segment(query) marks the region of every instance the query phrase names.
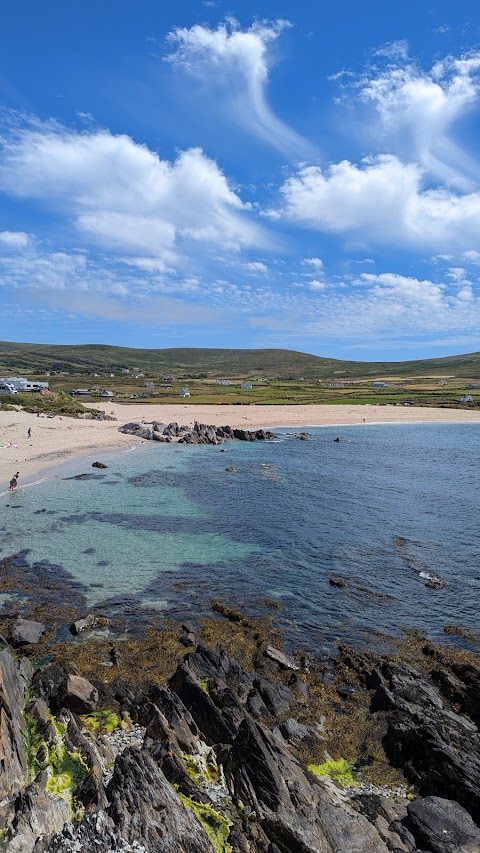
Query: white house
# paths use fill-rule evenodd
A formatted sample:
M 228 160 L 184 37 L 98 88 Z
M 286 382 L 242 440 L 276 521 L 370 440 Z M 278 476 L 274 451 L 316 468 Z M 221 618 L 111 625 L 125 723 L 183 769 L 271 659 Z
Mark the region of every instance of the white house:
M 188 388 L 184 387 L 180 390 L 179 396 L 184 398 L 189 397 L 190 397 L 190 392 Z
M 226 386 L 230 385 L 230 380 L 224 379 L 217 379 L 216 381 L 216 385 Z
M 376 381 L 374 382 L 373 383 L 374 387 L 378 387 L 385 388 L 389 387 L 388 383 L 387 383 L 383 381 Z
M 253 386 L 252 385 L 251 383 L 245 382 L 246 383 L 242 383 L 240 387 L 245 390 L 251 390 Z
M 473 403 L 474 401 L 472 395 L 468 394 L 467 394 L 460 398 L 458 402 L 463 403 Z

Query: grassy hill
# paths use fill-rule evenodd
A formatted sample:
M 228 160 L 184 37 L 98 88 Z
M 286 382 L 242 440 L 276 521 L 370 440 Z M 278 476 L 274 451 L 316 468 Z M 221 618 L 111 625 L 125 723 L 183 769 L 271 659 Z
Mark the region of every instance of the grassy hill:
M 140 349 L 117 347 L 106 345 L 53 345 L 0 342 L 0 374 L 25 373 L 31 374 L 49 371 L 64 371 L 70 374 L 87 374 L 93 371 L 100 373 L 117 373 L 123 368 L 150 374 L 173 373 L 185 378 L 240 377 L 255 379 L 335 379 L 389 377 L 452 377 L 475 379 L 480 378 L 480 352 L 443 358 L 400 362 L 368 362 L 336 360 L 283 349 L 211 349 L 196 348 Z

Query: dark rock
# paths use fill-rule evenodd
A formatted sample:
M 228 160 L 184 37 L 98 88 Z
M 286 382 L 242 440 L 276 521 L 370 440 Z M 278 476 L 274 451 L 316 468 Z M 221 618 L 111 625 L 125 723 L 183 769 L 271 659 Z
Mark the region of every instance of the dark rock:
M 437 690 L 420 672 L 404 665 L 387 664 L 382 667 L 383 683 L 378 687 L 372 701 L 372 710 L 384 713 L 387 730 L 383 742 L 387 755 L 394 766 L 399 767 L 424 796 L 432 795 L 458 801 L 472 816 L 475 821 L 480 822 L 480 735 L 475 725 L 466 717 L 445 709 Z
M 98 702 L 98 691 L 86 678 L 69 673 L 60 688 L 59 700 L 61 704 L 78 714 L 87 714 L 94 711 Z
M 408 814 L 414 826 L 415 836 L 418 842 L 425 845 L 435 853 L 478 853 L 480 849 L 480 829 L 474 822 L 466 810 L 455 801 L 443 799 L 435 796 L 430 796 L 423 799 L 416 799 L 408 805 Z
M 126 841 L 130 842 L 138 841 L 144 844 L 150 853 L 212 853 L 213 849 L 210 840 L 192 812 L 184 807 L 175 791 L 147 752 L 132 748 L 128 748 L 117 757 L 111 781 L 108 787 L 108 794 L 110 802 L 108 813 L 114 823 L 117 834 Z
M 271 842 L 287 853 L 365 853 L 387 853 L 388 849 L 373 826 L 347 803 L 335 800 L 316 782 L 311 784 L 299 764 L 281 742 L 261 724 L 245 719 L 242 723 L 231 749 L 225 759 L 224 767 L 230 789 L 235 797 L 254 810 L 261 827 Z
M 18 647 L 31 644 L 37 644 L 47 629 L 44 624 L 38 622 L 19 618 L 12 627 L 10 634 L 10 639 L 13 646 Z
M 58 666 L 53 664 L 38 670 L 32 678 L 32 687 L 34 694 L 43 699 L 47 702 L 51 701 L 54 707 L 59 707 L 55 701 L 59 695 L 61 686 L 65 679 L 65 672 Z
M 354 796 L 351 801 L 353 806 L 374 825 L 382 839 L 387 845 L 390 850 L 399 851 L 412 851 L 416 849 L 415 839 L 408 827 L 411 823 L 407 815 L 407 807 L 408 803 L 407 799 L 396 800 L 376 794 L 367 794 L 361 793 Z
M 293 699 L 292 691 L 286 686 L 275 684 L 264 678 L 256 678 L 253 683 L 268 711 L 275 716 L 283 713 L 287 711 Z
M 301 440 L 307 440 L 312 436 L 307 432 L 301 432 L 295 436 L 296 439 Z
M 92 467 L 100 469 L 105 469 L 109 466 L 101 462 L 97 461 L 93 463 L 92 462 Z
M 337 577 L 332 576 L 329 580 L 329 584 L 336 587 L 342 588 L 346 586 L 347 585 L 347 581 L 345 579 Z
M 35 850 L 45 850 L 45 846 L 38 847 L 37 843 L 50 838 L 54 833 L 58 833 L 70 818 L 70 810 L 66 802 L 47 793 L 44 787 L 46 780 L 46 774 L 41 774 L 42 778 L 37 782 L 31 784 L 20 793 L 15 802 L 15 815 L 8 833 L 8 851 L 14 853 L 31 853 Z
M 25 745 L 23 734 L 24 727 L 23 708 L 33 670 L 31 663 L 24 660 L 17 665 L 9 649 L 3 649 L 0 654 L 0 800 L 14 796 L 18 793 L 26 782 L 27 768 Z M 5 810 L 1 809 L 0 814 Z

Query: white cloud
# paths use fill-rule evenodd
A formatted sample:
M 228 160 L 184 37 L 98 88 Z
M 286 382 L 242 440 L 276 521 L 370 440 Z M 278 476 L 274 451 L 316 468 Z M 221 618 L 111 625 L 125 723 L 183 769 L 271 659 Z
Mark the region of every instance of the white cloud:
M 257 135 L 283 152 L 295 156 L 311 154 L 313 148 L 274 114 L 268 103 L 265 92 L 271 65 L 271 46 L 285 29 L 292 25 L 284 20 L 258 22 L 243 31 L 235 20 L 230 19 L 214 29 L 198 24 L 190 28 L 178 28 L 169 33 L 168 40 L 174 49 L 165 59 L 177 67 L 181 67 L 222 93 L 224 105 L 228 108 L 232 117 Z
M 322 260 L 316 257 L 309 257 L 311 258 L 307 258 L 303 259 L 302 263 L 311 266 L 316 270 L 318 271 L 322 270 L 324 265 Z
M 250 273 L 254 275 L 260 275 L 258 274 L 264 275 L 268 273 L 268 269 L 267 265 L 262 262 L 257 261 L 255 262 L 250 262 L 243 264 L 244 269 L 245 269 Z
M 321 281 L 317 279 L 315 279 L 308 282 L 307 285 L 311 291 L 321 291 L 325 290 L 326 286 L 326 283 Z
M 28 246 L 30 242 L 30 238 L 28 234 L 24 232 L 6 231 L 0 231 L 0 244 L 15 249 L 24 248 Z
M 454 346 L 461 334 L 464 345 L 468 346 L 477 339 L 480 322 L 480 297 L 471 283 L 466 283 L 459 291 L 458 286 L 391 273 L 376 275 L 364 273 L 355 280 L 355 288 L 348 290 L 337 289 L 333 284 L 311 297 L 298 291 L 283 307 L 263 314 L 259 311 L 249 321 L 255 328 L 268 330 L 271 335 L 283 336 L 284 343 L 298 340 L 348 342 L 355 344 L 367 338 L 370 345 L 379 342 L 388 345 L 394 340 L 403 344 L 414 341 L 420 344 L 433 336 L 444 335 L 443 346 Z
M 34 199 L 72 219 L 77 229 L 92 241 L 119 251 L 164 259 L 168 263 L 173 262 L 177 249 L 190 241 L 212 242 L 234 249 L 265 242 L 263 231 L 252 221 L 250 209 L 231 188 L 217 164 L 197 148 L 181 152 L 174 162 L 163 160 L 154 152 L 124 135 L 114 135 L 107 131 L 76 133 L 53 123 L 17 128 L 1 140 L 0 189 L 13 196 Z
M 384 243 L 436 250 L 447 247 L 451 250 L 466 250 L 477 241 L 480 230 L 480 192 L 459 195 L 444 188 L 424 189 L 422 170 L 415 164 L 404 164 L 394 155 L 385 155 L 374 159 L 366 159 L 360 167 L 348 161 L 331 165 L 326 172 L 316 166 L 305 166 L 285 182 L 281 190 L 286 203 L 283 213 L 290 219 L 318 230 L 355 235 L 366 243 Z
M 382 51 L 391 61 L 385 70 L 375 68 L 360 81 L 360 99 L 374 106 L 379 123 L 372 128 L 377 142 L 381 131 L 389 153 L 397 153 L 405 159 L 417 161 L 426 173 L 436 180 L 464 191 L 472 190 L 472 181 L 476 183 L 480 176 L 479 164 L 451 137 L 460 119 L 467 114 L 478 100 L 480 89 L 480 52 L 458 58 L 450 57 L 438 62 L 427 72 L 409 60 L 405 43 L 399 42 L 389 45 L 390 51 Z

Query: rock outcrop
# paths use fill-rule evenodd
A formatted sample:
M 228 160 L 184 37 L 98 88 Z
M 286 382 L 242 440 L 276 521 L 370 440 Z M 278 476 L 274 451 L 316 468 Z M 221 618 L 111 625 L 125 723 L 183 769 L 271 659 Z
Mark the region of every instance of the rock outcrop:
M 390 797 L 387 789 L 352 784 L 347 788 L 313 764 L 306 768 L 305 754 L 323 754 L 324 719 L 308 723 L 294 717 L 306 695 L 300 690 L 303 661 L 259 642 L 252 671 L 247 671 L 224 649 L 217 652 L 202 644 L 186 655 L 166 684 L 95 683 L 52 664 L 32 674 L 32 667 L 25 661 L 16 662 L 8 648 L 0 653 L 1 789 L 0 826 L 13 853 L 134 853 L 422 853 L 480 853 L 478 819 L 478 731 L 472 719 L 448 709 L 436 683 L 425 674 L 404 664 L 352 654 L 351 660 L 371 692 L 371 715 L 382 723 L 385 747 L 393 763 L 402 767 L 420 795 L 409 801 L 404 788 Z M 475 702 L 476 670 L 448 672 L 438 667 L 436 678 L 460 705 Z M 97 710 L 108 697 L 116 697 L 117 712 Z M 182 630 L 194 638 L 194 626 L 186 623 Z
M 255 430 L 234 429 L 229 426 L 221 426 L 207 425 L 195 421 L 193 427 L 180 425 L 174 421 L 166 426 L 155 421 L 151 425 L 135 422 L 131 422 L 119 427 L 119 431 L 126 434 L 133 435 L 141 439 L 167 442 L 173 440 L 187 444 L 207 444 L 216 445 L 224 443 L 229 440 L 252 441 L 272 440 L 276 436 L 271 432 L 263 429 Z

